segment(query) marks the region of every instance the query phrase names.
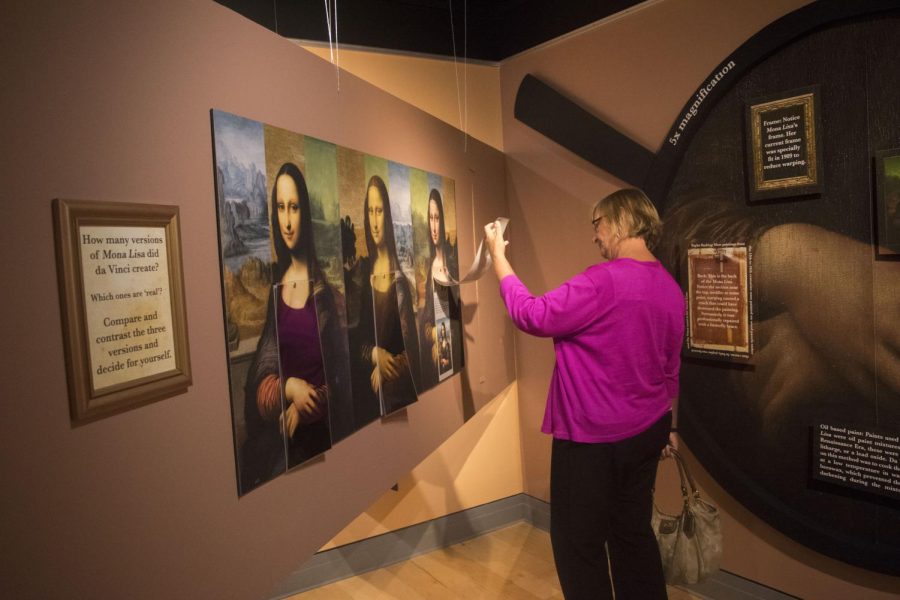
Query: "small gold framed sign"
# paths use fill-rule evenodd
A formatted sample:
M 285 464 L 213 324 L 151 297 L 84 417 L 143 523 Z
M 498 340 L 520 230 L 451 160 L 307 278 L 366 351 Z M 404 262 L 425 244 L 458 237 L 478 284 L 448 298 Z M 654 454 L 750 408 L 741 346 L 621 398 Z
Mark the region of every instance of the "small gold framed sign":
M 749 245 L 740 243 L 728 244 L 711 244 L 694 244 L 688 249 L 687 260 L 688 283 L 687 298 L 687 323 L 685 341 L 688 354 L 696 357 L 741 362 L 751 358 L 753 351 L 752 249 Z
M 809 195 L 819 193 L 822 185 L 821 131 L 818 87 L 810 87 L 781 94 L 776 97 L 754 100 L 748 103 L 746 111 L 749 194 L 750 201 L 756 201 L 795 196 Z
M 183 392 L 191 385 L 191 376 L 185 308 L 178 207 L 174 206 L 56 199 L 53 203 L 57 264 L 71 416 L 74 425 L 83 424 Z
M 900 148 L 877 151 L 874 156 L 876 177 L 875 240 L 876 257 L 891 257 L 891 259 L 900 259 Z

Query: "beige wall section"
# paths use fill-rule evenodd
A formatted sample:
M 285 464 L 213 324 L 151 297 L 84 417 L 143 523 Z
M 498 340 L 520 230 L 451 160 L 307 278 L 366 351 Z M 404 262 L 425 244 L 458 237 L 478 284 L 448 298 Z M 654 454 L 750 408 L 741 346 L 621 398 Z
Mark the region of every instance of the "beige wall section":
M 466 64 L 460 57 L 457 61 L 396 53 L 339 48 L 338 61 L 341 68 L 371 83 L 497 149 L 502 150 L 502 122 L 500 110 L 499 66 L 480 63 Z M 302 47 L 326 60 L 331 60 L 332 49 L 326 45 L 301 43 Z
M 765 0 L 757 2 L 722 2 L 718 0 L 652 0 L 592 28 L 509 59 L 501 65 L 504 147 L 507 157 L 507 190 L 510 206 L 510 255 L 518 274 L 535 294 L 549 290 L 599 258 L 591 240 L 588 212 L 594 201 L 622 186 L 622 182 L 576 156 L 514 119 L 513 112 L 516 91 L 525 74 L 534 74 L 653 151 L 657 151 L 681 106 L 715 66 L 749 37 L 779 17 L 807 3 L 807 0 Z M 694 467 L 704 490 L 723 511 L 726 546 L 723 566 L 726 570 L 803 598 L 884 600 L 898 597 L 900 579 L 871 573 L 824 557 L 782 536 L 725 494 L 699 466 Z M 545 500 L 549 497 L 549 439 L 538 431 L 554 357 L 551 342 L 516 333 L 518 380 L 526 492 Z M 659 479 L 660 501 L 669 510 L 678 510 L 676 474 L 664 467 Z
M 517 391 L 513 383 L 460 428 L 445 442 L 407 475 L 398 480 L 398 491 L 388 491 L 327 544 L 323 550 L 405 527 L 521 493 L 523 489 Z
M 471 138 L 464 152 L 460 131 L 348 73 L 337 94 L 331 65 L 211 0 L 72 1 L 4 1 L 0 30 L 0 68 L 6 87 L 0 98 L 4 153 L 0 166 L 0 219 L 2 223 L 0 279 L 11 284 L 3 299 L 0 324 L 7 350 L 0 364 L 0 515 L 3 559 L 0 563 L 0 598 L 261 598 L 377 499 L 515 380 L 510 328 L 493 280 L 464 288 L 467 369 L 392 418 L 370 424 L 311 463 L 237 498 L 219 267 L 210 108 L 216 108 L 451 177 L 456 182 L 461 264 L 473 260 L 477 226 L 506 211 L 504 158 L 498 150 Z M 81 427 L 70 426 L 50 203 L 54 197 L 179 205 L 193 384 L 186 393 Z

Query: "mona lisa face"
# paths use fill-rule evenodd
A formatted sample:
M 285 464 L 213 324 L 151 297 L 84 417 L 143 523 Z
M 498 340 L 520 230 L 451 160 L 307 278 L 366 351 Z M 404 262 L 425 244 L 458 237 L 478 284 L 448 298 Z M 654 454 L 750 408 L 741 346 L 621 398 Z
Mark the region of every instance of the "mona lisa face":
M 288 249 L 294 250 L 298 244 L 301 233 L 300 228 L 301 219 L 299 201 L 299 196 L 296 184 L 290 176 L 283 174 L 276 181 L 276 207 L 280 232 Z
M 440 233 L 440 213 L 436 201 L 430 199 L 429 203 L 428 218 L 431 240 L 434 245 L 438 245 Z
M 368 214 L 370 233 L 376 247 L 382 247 L 385 241 L 384 230 L 385 223 L 384 210 L 384 201 L 377 186 L 369 186 L 367 193 Z

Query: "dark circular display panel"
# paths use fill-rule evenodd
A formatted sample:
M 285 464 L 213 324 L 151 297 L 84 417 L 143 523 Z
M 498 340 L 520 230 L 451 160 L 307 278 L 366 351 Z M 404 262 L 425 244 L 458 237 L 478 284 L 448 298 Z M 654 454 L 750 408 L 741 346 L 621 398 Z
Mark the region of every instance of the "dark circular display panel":
M 685 287 L 685 253 L 691 243 L 749 243 L 752 250 L 755 349 L 748 363 L 685 358 L 681 374 L 680 426 L 686 442 L 715 479 L 734 497 L 773 526 L 799 542 L 834 558 L 884 573 L 900 575 L 900 500 L 812 478 L 813 428 L 821 422 L 900 434 L 900 262 L 874 256 L 874 153 L 900 144 L 900 14 L 884 11 L 886 3 L 871 3 L 873 13 L 829 23 L 810 32 L 808 24 L 789 16 L 769 28 L 770 37 L 756 36 L 734 54 L 733 66 L 712 93 L 700 94 L 688 104 L 671 131 L 683 135 L 664 144 L 646 187 L 661 206 L 667 228 L 659 254 Z M 748 190 L 745 119 L 750 102 L 814 86 L 818 97 L 823 182 L 817 194 L 751 202 Z M 788 35 L 791 22 L 804 28 L 800 37 Z

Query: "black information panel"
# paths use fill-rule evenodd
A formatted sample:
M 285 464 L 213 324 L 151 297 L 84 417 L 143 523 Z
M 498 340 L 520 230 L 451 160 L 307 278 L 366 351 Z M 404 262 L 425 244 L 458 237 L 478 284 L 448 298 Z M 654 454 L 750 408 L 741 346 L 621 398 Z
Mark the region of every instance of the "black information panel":
M 819 480 L 900 500 L 900 435 L 824 423 L 820 423 L 814 427 L 813 446 L 813 477 Z

